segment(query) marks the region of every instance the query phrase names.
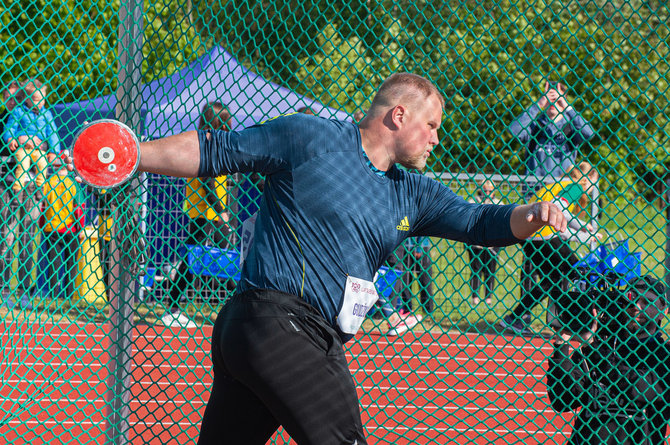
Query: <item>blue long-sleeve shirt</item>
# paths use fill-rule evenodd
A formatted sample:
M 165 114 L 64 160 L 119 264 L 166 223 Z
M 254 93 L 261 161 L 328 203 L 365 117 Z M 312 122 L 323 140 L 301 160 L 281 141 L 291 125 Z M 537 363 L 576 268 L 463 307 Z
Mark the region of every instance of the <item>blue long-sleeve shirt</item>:
M 335 327 L 336 317 L 342 305 L 347 275 L 371 281 L 375 273 L 394 249 L 410 236 L 431 236 L 484 245 L 508 245 L 519 241 L 511 233 L 510 216 L 514 206 L 478 205 L 466 202 L 444 185 L 424 176 L 393 167 L 383 176 L 376 175 L 365 163 L 358 126 L 351 123 L 298 114 L 278 118 L 239 132 L 199 132 L 201 160 L 199 176 L 214 176 L 235 172 L 258 172 L 267 176 L 254 232 L 254 239 L 243 264 L 239 291 L 254 288 L 273 289 L 300 296 L 317 309 Z
M 15 139 L 21 136 L 33 136 L 48 144 L 48 148 L 46 151 L 57 154 L 60 153 L 60 141 L 57 129 L 52 112 L 44 107 L 37 113 L 23 105 L 17 105 L 9 115 L 2 135 L 3 140 L 7 143 L 11 139 Z
M 579 147 L 594 136 L 594 131 L 584 118 L 571 107 L 566 108 L 563 114 L 563 118 L 557 121 L 550 119 L 544 111 L 535 103 L 526 110 L 511 124 L 509 129 L 511 133 L 527 146 L 528 152 L 526 161 L 527 173 L 539 179 L 547 177 L 557 180 L 565 175 L 575 163 Z

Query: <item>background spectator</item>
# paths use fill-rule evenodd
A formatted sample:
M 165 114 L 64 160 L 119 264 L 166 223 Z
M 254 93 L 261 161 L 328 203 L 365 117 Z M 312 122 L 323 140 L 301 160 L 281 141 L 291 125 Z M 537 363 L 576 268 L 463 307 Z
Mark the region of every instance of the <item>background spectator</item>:
M 2 199 L 0 230 L 2 234 L 2 240 L 0 243 L 0 259 L 3 265 L 2 305 L 6 307 L 13 307 L 13 302 L 7 298 L 9 293 L 9 285 L 11 278 L 11 262 L 13 255 L 7 256 L 9 248 L 7 241 L 9 237 L 10 221 L 15 210 L 11 204 L 15 202 L 13 195 L 12 185 L 14 181 L 14 177 L 15 159 L 8 143 L 4 139 L 0 139 L 0 176 L 3 176 L 0 180 L 0 195 Z M 3 100 L 4 108 L 0 115 L 0 135 L 4 133 L 5 126 L 16 104 L 23 102 L 23 92 L 17 81 L 12 81 L 3 88 L 2 96 Z
M 0 114 L 0 134 L 4 134 L 5 127 L 10 115 L 15 107 L 17 103 L 23 103 L 23 92 L 18 82 L 16 81 L 12 81 L 4 87 L 2 93 L 4 109 Z M 2 149 L 0 153 L 4 160 L 5 157 L 9 157 L 12 153 L 7 142 L 3 138 L 2 143 Z
M 596 186 L 599 176 L 597 171 L 588 163 L 583 162 L 570 170 L 570 175 L 565 180 L 547 185 L 537 191 L 530 202 L 550 201 L 555 203 L 562 211 L 568 222 L 568 229 L 563 233 L 547 228 L 541 229 L 524 242 L 523 247 L 524 253 L 538 271 L 540 279 L 524 296 L 516 307 L 508 315 L 504 316 L 500 323 L 503 328 L 520 334 L 529 333 L 528 326 L 531 311 L 546 296 L 565 288 L 566 280 L 572 279 L 576 272 L 572 266 L 578 259 L 568 241 L 588 242 L 603 237 L 598 233 L 593 233 L 594 228 L 589 224 L 577 218 L 576 214 L 590 202 L 592 188 Z
M 435 305 L 434 306 L 432 271 L 433 263 L 430 255 L 431 243 L 430 238 L 426 237 L 407 238 L 402 248 L 403 256 L 404 272 L 402 278 L 401 306 L 400 311 L 401 316 L 406 316 L 412 312 L 412 286 L 415 279 L 419 281 L 419 294 L 421 305 L 428 315 L 434 311 Z
M 574 165 L 581 145 L 593 137 L 594 131 L 581 115 L 568 104 L 566 95 L 567 91 L 565 84 L 555 81 L 545 81 L 543 94 L 538 101 L 522 113 L 510 126 L 510 132 L 526 146 L 526 181 L 522 186 L 522 194 L 531 193 L 536 183 L 540 182 L 547 183 L 554 182 L 564 177 L 570 167 Z M 525 254 L 522 262 L 521 275 L 520 300 L 531 298 L 527 294 L 538 278 L 533 272 L 533 266 Z
M 4 247 L 8 252 L 5 259 L 6 270 L 11 274 L 11 264 L 18 253 L 18 264 L 16 272 L 17 284 L 16 292 L 23 308 L 31 308 L 30 297 L 34 290 L 33 272 L 34 268 L 34 242 L 40 213 L 41 187 L 46 179 L 48 163 L 54 160 L 60 151 L 60 143 L 52 113 L 46 107 L 47 86 L 37 79 L 32 79 L 20 86 L 25 94 L 23 103 L 18 102 L 9 115 L 1 138 L 6 142 L 16 158 L 15 179 L 12 186 L 14 193 L 12 197 L 13 214 L 8 224 Z M 31 178 L 29 172 L 33 166 L 36 162 L 35 180 Z
M 42 242 L 45 249 L 47 262 L 45 270 L 52 298 L 70 299 L 74 292 L 74 281 L 77 269 L 76 255 L 79 244 L 78 237 L 84 226 L 84 211 L 76 183 L 68 172 L 64 162 L 57 172 L 49 176 L 43 187 L 43 196 L 42 229 L 44 238 Z
M 500 249 L 496 247 L 486 247 L 474 245 L 465 245 L 470 258 L 471 275 L 469 284 L 471 289 L 471 301 L 474 306 L 481 302 L 479 291 L 480 285 L 483 281 L 485 285 L 485 300 L 486 304 L 490 305 L 494 296 L 495 278 L 495 273 L 497 266 L 497 255 Z M 478 189 L 472 201 L 482 204 L 500 204 L 500 200 L 495 195 L 495 188 L 492 181 L 487 180 L 478 185 Z
M 226 209 L 227 199 L 226 175 L 214 178 L 195 178 L 188 181 L 185 190 L 184 210 L 189 218 L 188 233 L 184 245 L 211 245 L 223 248 L 228 247 L 231 232 L 228 224 L 230 217 Z M 179 262 L 174 279 L 169 280 L 169 301 L 166 312 L 161 319 L 164 325 L 169 326 L 195 327 L 194 323 L 181 311 L 179 305 L 181 296 L 188 292 L 188 288 L 193 282 L 193 276 L 188 270 L 188 263 L 183 259 Z M 221 103 L 212 102 L 206 104 L 203 108 L 198 127 L 202 129 L 218 129 L 229 131 L 232 125 L 230 112 Z M 225 283 L 229 287 L 233 287 L 235 283 Z
M 54 160 L 60 152 L 60 142 L 53 115 L 45 106 L 48 89 L 47 85 L 36 79 L 31 79 L 24 86 L 25 100 L 14 108 L 10 114 L 2 137 L 16 155 L 16 177 L 13 187 L 14 191 L 21 191 L 30 180 L 28 173 L 35 164 L 35 182 L 37 187 L 41 187 L 46 179 L 48 162 Z

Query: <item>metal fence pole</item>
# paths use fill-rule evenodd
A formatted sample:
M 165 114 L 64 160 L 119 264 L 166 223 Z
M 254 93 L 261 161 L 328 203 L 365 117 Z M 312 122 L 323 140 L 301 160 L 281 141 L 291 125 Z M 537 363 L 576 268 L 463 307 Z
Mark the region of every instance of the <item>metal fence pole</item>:
M 666 297 L 670 299 L 670 287 L 668 286 L 670 278 L 670 177 L 666 181 L 665 198 L 664 203 L 666 214 L 666 246 L 665 269 L 663 278 L 666 290 Z
M 132 328 L 134 280 L 129 271 L 130 262 L 134 260 L 122 248 L 123 240 L 129 239 L 132 229 L 133 196 L 138 186 L 136 178 L 123 188 L 130 193 L 116 193 L 117 197 L 125 197 L 112 212 L 115 221 L 111 246 L 113 259 L 110 274 L 112 278 L 112 289 L 110 297 L 109 372 L 106 397 L 107 413 L 107 443 L 117 445 L 129 443 L 130 386 L 132 373 Z M 141 128 L 141 82 L 143 3 L 137 0 L 131 0 L 121 4 L 119 9 L 118 80 L 116 118 L 138 133 Z

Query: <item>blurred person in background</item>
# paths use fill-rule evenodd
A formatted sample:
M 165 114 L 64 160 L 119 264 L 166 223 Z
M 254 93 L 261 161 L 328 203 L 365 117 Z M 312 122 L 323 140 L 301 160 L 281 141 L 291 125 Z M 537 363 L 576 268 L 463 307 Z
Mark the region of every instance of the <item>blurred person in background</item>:
M 404 272 L 402 276 L 402 284 L 400 313 L 401 317 L 406 317 L 411 316 L 413 308 L 412 302 L 413 296 L 412 286 L 415 280 L 418 280 L 419 290 L 419 299 L 421 306 L 428 315 L 432 314 L 435 308 L 434 295 L 434 287 L 432 273 L 433 265 L 433 261 L 430 255 L 430 251 L 432 247 L 432 243 L 429 237 L 413 237 L 407 239 L 403 245 L 403 258 Z M 418 314 L 414 317 L 421 317 Z
M 9 285 L 11 278 L 11 269 L 8 265 L 13 259 L 13 254 L 9 255 L 9 247 L 7 240 L 9 236 L 10 225 L 15 209 L 11 204 L 16 204 L 12 187 L 14 182 L 15 158 L 8 144 L 0 137 L 0 154 L 1 158 L 0 165 L 0 195 L 2 199 L 0 230 L 2 237 L 0 244 L 0 259 L 3 265 L 2 306 L 10 308 L 14 308 L 14 303 L 9 297 Z M 4 134 L 4 130 L 8 120 L 17 103 L 22 103 L 24 94 L 18 81 L 12 81 L 4 86 L 2 93 L 4 108 L 0 116 L 0 135 Z
M 471 291 L 471 302 L 474 307 L 481 302 L 480 293 L 480 284 L 484 282 L 485 292 L 484 290 L 486 304 L 491 305 L 494 297 L 495 279 L 495 273 L 497 266 L 497 256 L 499 251 L 499 247 L 487 247 L 476 245 L 466 245 L 470 260 L 471 274 L 469 283 Z M 500 204 L 500 200 L 495 195 L 495 188 L 492 181 L 487 180 L 477 185 L 478 189 L 472 201 L 481 204 Z
M 531 334 L 529 327 L 532 309 L 553 292 L 559 292 L 565 288 L 566 282 L 575 276 L 576 270 L 572 267 L 579 260 L 569 242 L 588 243 L 602 239 L 602 234 L 596 232 L 593 226 L 577 217 L 581 210 L 588 207 L 592 195 L 591 191 L 597 184 L 600 174 L 587 162 L 583 162 L 576 166 L 572 167 L 568 176 L 558 182 L 550 183 L 537 190 L 529 202 L 549 201 L 557 205 L 562 211 L 568 223 L 568 229 L 564 232 L 559 232 L 548 227 L 539 230 L 523 243 L 523 252 L 537 271 L 539 278 L 523 296 L 515 308 L 500 321 L 500 326 L 517 334 Z
M 61 150 L 60 141 L 52 112 L 45 107 L 49 87 L 39 79 L 31 79 L 18 86 L 23 92 L 23 101 L 17 103 L 8 117 L 2 136 L 3 141 L 7 143 L 16 160 L 15 177 L 12 187 L 13 193 L 13 214 L 10 220 L 3 247 L 6 267 L 14 261 L 8 258 L 18 256 L 16 275 L 17 281 L 16 292 L 22 307 L 28 309 L 32 307 L 30 301 L 35 288 L 33 276 L 34 268 L 34 241 L 40 216 L 41 190 L 47 178 L 49 165 L 56 159 Z
M 27 183 L 31 181 L 28 172 L 32 170 L 35 175 L 35 185 L 40 188 L 46 180 L 48 163 L 54 161 L 61 151 L 60 141 L 52 112 L 46 108 L 46 102 L 48 91 L 48 86 L 37 79 L 32 79 L 23 84 L 24 98 L 23 103 L 18 103 L 9 116 L 3 134 L 3 139 L 15 155 L 17 164 L 13 189 L 18 192 L 24 189 Z
M 228 248 L 231 231 L 229 225 L 230 215 L 227 209 L 228 190 L 227 185 L 227 175 L 208 178 L 194 178 L 188 180 L 185 189 L 184 211 L 189 218 L 187 238 L 182 243 L 192 246 L 203 246 L 208 245 L 221 248 Z M 188 293 L 189 287 L 193 285 L 194 275 L 188 271 L 188 264 L 185 258 L 181 258 L 176 268 L 170 274 L 172 279 L 167 280 L 169 291 L 169 300 L 165 314 L 160 319 L 165 326 L 197 327 L 195 323 L 180 309 L 181 296 Z M 224 105 L 218 102 L 209 102 L 202 108 L 200 120 L 198 126 L 199 130 L 211 130 L 230 131 L 232 124 L 231 115 Z M 230 286 L 234 287 L 234 283 L 225 282 L 223 286 Z
M 546 79 L 543 86 L 543 93 L 538 101 L 521 113 L 512 123 L 509 128 L 510 133 L 525 146 L 525 161 L 526 173 L 525 180 L 522 184 L 522 193 L 525 197 L 532 196 L 532 192 L 537 184 L 548 184 L 562 179 L 576 163 L 582 145 L 594 136 L 594 131 L 590 124 L 568 103 L 566 84 L 559 81 Z M 533 267 L 529 259 L 524 255 L 522 263 L 521 275 L 520 299 L 528 298 L 527 294 L 533 286 L 538 277 L 532 272 Z
M 41 223 L 43 240 L 42 244 L 46 250 L 46 257 L 47 263 L 44 272 L 50 293 L 49 298 L 69 300 L 74 292 L 74 282 L 77 270 L 77 251 L 79 244 L 79 236 L 84 226 L 84 204 L 78 190 L 79 186 L 68 172 L 65 163 L 62 163 L 54 174 L 48 177 L 42 188 L 43 197 Z

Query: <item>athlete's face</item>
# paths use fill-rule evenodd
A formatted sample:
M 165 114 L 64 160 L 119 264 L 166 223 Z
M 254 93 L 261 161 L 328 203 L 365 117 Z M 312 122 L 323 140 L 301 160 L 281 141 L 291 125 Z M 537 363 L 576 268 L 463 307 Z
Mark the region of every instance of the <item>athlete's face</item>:
M 430 96 L 427 100 L 406 107 L 399 128 L 395 154 L 395 161 L 404 166 L 411 169 L 423 170 L 434 146 L 439 142 L 437 132 L 442 122 L 442 108 L 440 100 L 435 96 Z

